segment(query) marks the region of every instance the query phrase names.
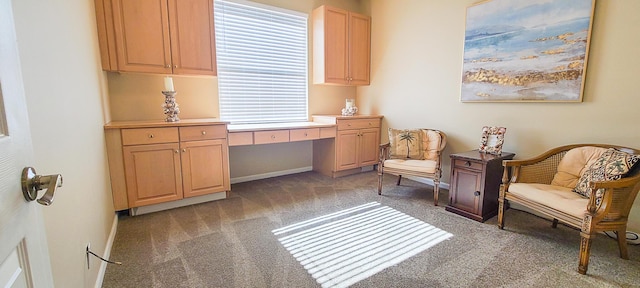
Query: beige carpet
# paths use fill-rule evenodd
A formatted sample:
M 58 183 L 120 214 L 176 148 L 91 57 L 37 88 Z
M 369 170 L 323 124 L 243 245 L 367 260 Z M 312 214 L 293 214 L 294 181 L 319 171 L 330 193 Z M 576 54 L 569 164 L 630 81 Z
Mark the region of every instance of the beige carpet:
M 110 259 L 124 262 L 122 266 L 108 266 L 102 287 L 340 287 L 350 285 L 354 287 L 640 287 L 640 246 L 629 246 L 630 261 L 619 258 L 616 242 L 601 234 L 594 240 L 588 276 L 577 274 L 579 231 L 560 225 L 554 230 L 549 221 L 513 209 L 506 211 L 506 230 L 498 230 L 495 217 L 482 224 L 443 210 L 444 206 L 433 207 L 431 186 L 403 179 L 402 186 L 395 186 L 395 176 L 386 176 L 382 197 L 376 194 L 377 175 L 373 172 L 332 179 L 313 172 L 310 172 L 232 185 L 232 196 L 228 199 L 133 217 L 122 216 Z M 448 199 L 447 190 L 441 190 L 440 199 Z

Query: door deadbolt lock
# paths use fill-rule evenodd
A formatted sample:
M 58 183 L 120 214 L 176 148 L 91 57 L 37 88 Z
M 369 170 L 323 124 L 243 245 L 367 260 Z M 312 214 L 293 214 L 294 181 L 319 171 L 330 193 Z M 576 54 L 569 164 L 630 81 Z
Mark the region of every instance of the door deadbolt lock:
M 38 191 L 47 188 L 43 196 L 36 201 L 40 204 L 47 206 L 52 205 L 55 191 L 58 187 L 62 187 L 63 182 L 62 175 L 58 174 L 42 176 L 43 175 L 37 175 L 35 169 L 31 167 L 25 167 L 22 172 L 21 183 L 23 195 L 27 201 L 34 201 L 37 197 Z

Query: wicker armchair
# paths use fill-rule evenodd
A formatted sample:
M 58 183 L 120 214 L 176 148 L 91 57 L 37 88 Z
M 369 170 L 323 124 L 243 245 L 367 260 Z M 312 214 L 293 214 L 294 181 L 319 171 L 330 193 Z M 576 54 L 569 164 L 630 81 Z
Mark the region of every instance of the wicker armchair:
M 552 227 L 557 227 L 557 223 L 561 222 L 580 230 L 581 237 L 578 272 L 585 275 L 588 268 L 591 242 L 598 232 L 607 231 L 613 231 L 617 232 L 620 257 L 624 259 L 629 259 L 626 245 L 626 232 L 628 216 L 636 196 L 640 188 L 640 168 L 636 167 L 625 177 L 618 180 L 589 182 L 588 186 L 591 191 L 597 191 L 602 188 L 604 192 L 599 202 L 595 193 L 591 193 L 589 199 L 579 195 L 573 196 L 568 193 L 567 197 L 579 197 L 577 198 L 547 202 L 542 204 L 539 197 L 534 196 L 526 190 L 532 187 L 538 187 L 542 190 L 553 190 L 556 186 L 551 185 L 561 160 L 570 149 L 581 147 L 590 147 L 613 148 L 631 154 L 640 154 L 640 150 L 612 145 L 596 144 L 579 144 L 563 146 L 553 149 L 533 158 L 524 160 L 503 160 L 504 171 L 502 184 L 500 188 L 498 215 L 498 228 L 503 229 L 505 216 L 504 211 L 509 201 L 533 210 L 552 219 Z M 561 207 L 562 203 L 583 204 L 572 208 L 573 213 L 567 212 L 567 207 Z M 529 185 L 515 184 L 524 183 Z
M 432 179 L 434 184 L 434 206 L 438 205 L 439 184 L 441 176 L 441 159 L 442 153 L 447 143 L 447 137 L 445 133 L 441 131 L 432 129 L 421 129 L 425 133 L 423 138 L 431 143 L 424 143 L 424 159 L 420 160 L 404 159 L 390 159 L 389 155 L 390 143 L 380 145 L 380 150 L 378 166 L 378 195 L 382 194 L 382 183 L 384 172 L 398 176 L 397 184 L 399 186 L 403 175 L 406 175 Z

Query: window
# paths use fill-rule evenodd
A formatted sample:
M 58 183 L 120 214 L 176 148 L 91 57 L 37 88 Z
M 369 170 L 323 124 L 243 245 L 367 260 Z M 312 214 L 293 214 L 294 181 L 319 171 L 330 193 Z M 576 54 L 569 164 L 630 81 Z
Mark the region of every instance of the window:
M 235 124 L 242 123 L 267 123 L 308 121 L 307 104 L 307 60 L 307 14 L 277 8 L 245 1 L 216 0 L 214 11 L 218 68 L 220 115 L 221 119 Z

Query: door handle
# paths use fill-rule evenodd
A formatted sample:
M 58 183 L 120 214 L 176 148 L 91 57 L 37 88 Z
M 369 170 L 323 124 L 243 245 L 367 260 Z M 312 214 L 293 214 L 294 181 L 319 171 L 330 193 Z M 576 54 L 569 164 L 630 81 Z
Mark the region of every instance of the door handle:
M 35 169 L 31 167 L 25 167 L 22 172 L 21 183 L 23 195 L 28 202 L 36 200 L 38 191 L 47 188 L 43 196 L 36 201 L 42 205 L 48 206 L 53 203 L 55 190 L 59 187 L 62 187 L 63 180 L 62 175 L 58 174 L 42 176 L 43 175 L 37 175 Z

